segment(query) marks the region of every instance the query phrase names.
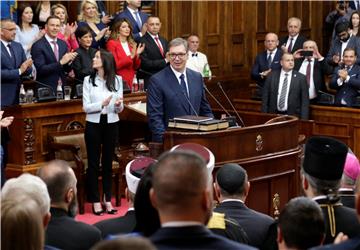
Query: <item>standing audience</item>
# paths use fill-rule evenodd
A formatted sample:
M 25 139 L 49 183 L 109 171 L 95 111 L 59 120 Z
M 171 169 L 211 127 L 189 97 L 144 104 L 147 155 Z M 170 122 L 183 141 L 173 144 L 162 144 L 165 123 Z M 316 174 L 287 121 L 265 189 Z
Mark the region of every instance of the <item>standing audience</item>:
M 52 2 L 47 0 L 40 0 L 36 5 L 35 9 L 34 22 L 35 23 L 39 26 L 40 29 L 44 29 L 45 27 L 46 22 L 49 16 L 50 18 L 51 14 L 51 8 Z
M 205 54 L 198 51 L 200 45 L 200 41 L 199 36 L 195 34 L 191 34 L 187 39 L 188 45 L 189 46 L 188 59 L 186 65 L 186 67 L 198 72 L 204 77 L 206 75 L 204 74 L 207 69 L 210 70 L 207 73 L 211 75 L 211 72 L 207 58 Z
M 303 48 L 303 43 L 307 40 L 304 36 L 300 35 L 301 27 L 301 20 L 296 17 L 292 17 L 288 19 L 287 28 L 288 32 L 288 36 L 282 37 L 279 41 L 279 45 L 283 51 L 284 52 L 293 53 L 299 49 Z
M 115 147 L 118 139 L 118 129 L 119 113 L 124 109 L 123 100 L 123 94 L 122 79 L 115 74 L 115 61 L 112 54 L 100 48 L 95 55 L 93 62 L 94 73 L 89 76 L 85 77 L 83 87 L 83 108 L 86 114 L 85 140 L 88 158 L 87 183 L 88 201 L 92 203 L 94 215 L 103 215 L 104 212 L 100 202 L 104 202 L 105 208 L 105 212 L 109 214 L 115 214 L 118 212 L 112 206 L 111 201 L 112 165 Z M 99 192 L 98 181 L 100 165 L 100 158 L 101 156 L 102 178 L 102 183 L 104 196 L 100 197 Z
M 360 13 L 357 11 L 356 11 L 352 13 L 350 19 L 350 23 L 349 27 L 351 30 L 351 35 L 359 37 L 360 35 L 359 29 L 360 21 Z

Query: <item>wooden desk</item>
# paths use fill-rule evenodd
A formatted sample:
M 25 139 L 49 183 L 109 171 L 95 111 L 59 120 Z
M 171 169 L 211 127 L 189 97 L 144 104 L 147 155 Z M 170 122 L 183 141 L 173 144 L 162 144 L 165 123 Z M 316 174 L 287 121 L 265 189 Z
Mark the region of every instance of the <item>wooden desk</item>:
M 5 109 L 5 116 L 15 116 L 13 124 L 9 128 L 11 137 L 11 141 L 8 145 L 9 153 L 8 163 L 6 169 L 6 174 L 8 178 L 17 176 L 24 172 L 29 172 L 34 173 L 44 162 L 48 160 L 48 133 L 56 131 L 76 129 L 85 127 L 85 114 L 82 109 L 82 99 L 75 99 L 68 101 L 60 101 L 44 103 L 39 103 L 19 105 Z M 124 103 L 130 103 L 140 101 L 146 101 L 145 93 L 138 93 L 134 94 L 129 94 L 124 96 Z M 125 110 L 124 115 L 130 121 L 132 120 Z M 119 118 L 122 119 L 122 113 Z
M 225 130 L 208 132 L 167 131 L 164 136 L 164 149 L 168 150 L 175 145 L 187 142 L 191 142 L 203 145 L 210 149 L 214 154 L 217 167 L 230 162 L 237 163 L 244 167 L 247 171 L 251 185 L 250 193 L 246 202 L 250 207 L 257 210 L 270 215 L 274 214 L 272 198 L 275 194 L 279 194 L 281 200 L 280 209 L 284 206 L 289 199 L 299 195 L 300 189 L 299 172 L 301 149 L 298 142 L 299 128 L 298 118 L 288 116 L 289 120 L 270 124 L 263 123 L 277 115 L 264 114 L 251 112 L 241 112 L 241 114 L 248 127 L 240 128 L 233 128 Z
M 315 105 L 310 105 L 310 121 L 300 121 L 300 133 L 305 135 L 308 137 L 314 135 L 330 136 L 338 139 L 344 142 L 351 148 L 358 158 L 360 158 L 360 109 L 344 107 L 325 106 Z M 252 100 L 242 99 L 234 99 L 234 105 L 237 110 L 242 111 L 251 111 L 260 112 L 261 108 L 261 102 Z

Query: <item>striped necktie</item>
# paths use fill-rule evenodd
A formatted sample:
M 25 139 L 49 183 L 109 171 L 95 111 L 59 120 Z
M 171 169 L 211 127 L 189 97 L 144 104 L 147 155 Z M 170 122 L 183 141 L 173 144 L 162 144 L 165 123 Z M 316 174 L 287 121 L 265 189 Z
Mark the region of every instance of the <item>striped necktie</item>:
M 285 73 L 285 76 L 281 90 L 279 101 L 278 107 L 279 105 L 280 110 L 283 110 L 285 106 L 285 101 L 287 92 L 288 80 L 288 73 Z

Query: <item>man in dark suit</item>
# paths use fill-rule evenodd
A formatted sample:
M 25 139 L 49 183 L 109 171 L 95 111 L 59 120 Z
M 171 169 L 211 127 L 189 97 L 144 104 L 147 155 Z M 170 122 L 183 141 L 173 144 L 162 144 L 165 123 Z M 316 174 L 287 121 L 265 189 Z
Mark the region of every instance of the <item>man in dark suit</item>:
M 252 247 L 231 241 L 221 236 L 216 235 L 205 227 L 211 215 L 213 201 L 212 182 L 212 177 L 208 173 L 205 161 L 198 155 L 190 151 L 174 151 L 163 154 L 158 160 L 153 177 L 153 186 L 150 190 L 150 200 L 159 212 L 161 227 L 149 238 L 159 250 L 182 249 L 254 249 Z
M 352 48 L 348 48 L 344 50 L 343 58 L 344 66 L 335 68 L 335 73 L 332 78 L 329 86 L 333 89 L 336 89 L 337 91 L 335 98 L 335 105 L 341 106 L 345 105 L 351 107 L 355 102 L 356 97 L 359 95 L 360 85 L 360 66 L 356 64 L 357 56 L 356 51 Z
M 275 221 L 267 215 L 258 212 L 247 207 L 245 203 L 246 198 L 250 189 L 250 185 L 246 171 L 246 170 L 237 164 L 230 163 L 222 166 L 217 173 L 214 187 L 216 196 L 220 203 L 214 210 L 216 212 L 225 213 L 224 214 L 237 221 L 245 231 L 249 240 L 249 245 L 262 249 L 268 247 L 270 241 L 272 245 L 276 245 L 276 228 L 271 226 Z M 273 238 L 269 240 L 270 236 L 274 236 Z M 274 230 L 275 232 L 271 232 L 270 230 Z
M 31 73 L 32 59 L 26 59 L 25 53 L 20 43 L 14 41 L 16 33 L 16 24 L 10 19 L 2 19 L 1 22 L 1 90 L 1 108 L 18 104 L 19 100 L 19 92 L 21 83 L 21 79 L 20 79 L 22 75 L 30 75 Z
M 251 78 L 256 81 L 257 85 L 262 89 L 264 85 L 266 79 L 272 70 L 280 70 L 281 68 L 280 62 L 282 53 L 282 50 L 278 49 L 277 47 L 279 44 L 278 36 L 274 33 L 268 33 L 265 37 L 264 45 L 266 50 L 257 55 L 251 73 Z
M 61 23 L 59 18 L 54 16 L 50 16 L 47 20 L 45 25 L 46 29 L 46 33 L 43 37 L 33 44 L 31 49 L 31 53 L 37 72 L 37 81 L 45 84 L 50 86 L 55 93 L 58 85 L 66 85 L 66 79 L 65 72 L 71 71 L 71 67 L 69 65 L 75 58 L 78 54 L 75 52 L 67 52 L 67 46 L 65 42 L 61 39 L 57 39 L 57 35 L 60 30 L 60 25 Z M 41 87 L 45 87 L 38 84 L 37 88 Z
M 145 44 L 145 48 L 141 56 L 141 66 L 138 73 L 138 77 L 144 79 L 145 85 L 145 89 L 147 89 L 149 78 L 154 74 L 165 68 L 168 62 L 166 58 L 166 53 L 168 49 L 168 44 L 167 40 L 159 35 L 161 28 L 161 23 L 159 18 L 154 16 L 150 16 L 147 20 L 147 31 L 141 39 L 141 43 Z
M 303 49 L 299 49 L 294 53 L 295 63 L 294 69 L 306 76 L 306 80 L 309 88 L 309 95 L 310 103 L 314 104 L 318 101 L 319 91 L 326 91 L 325 79 L 325 75 L 330 75 L 334 69 L 328 64 L 327 64 L 325 59 L 320 53 L 317 46 L 316 42 L 311 40 L 307 40 L 303 45 Z M 313 54 L 308 56 L 303 56 L 302 52 L 305 53 L 308 51 Z
M 150 78 L 147 94 L 147 110 L 149 126 L 152 133 L 152 141 L 157 142 L 162 142 L 164 133 L 168 125 L 168 120 L 178 116 L 191 115 L 213 117 L 211 109 L 206 97 L 203 86 L 203 80 L 201 74 L 186 68 L 186 63 L 188 55 L 188 45 L 185 39 L 179 38 L 174 38 L 169 44 L 169 51 L 166 56 L 170 62 L 170 66 L 168 66 Z
M 46 231 L 45 240 L 46 244 L 62 249 L 89 249 L 101 239 L 101 232 L 95 227 L 75 220 L 74 218 L 77 213 L 77 181 L 74 172 L 67 162 L 59 160 L 55 160 L 46 164 L 46 165 L 39 169 L 37 175 L 44 181 L 47 186 L 51 202 L 51 209 L 50 207 L 51 218 Z
M 293 53 L 299 49 L 303 48 L 303 43 L 307 40 L 305 36 L 300 35 L 301 25 L 301 20 L 296 17 L 292 17 L 288 19 L 287 27 L 288 31 L 288 36 L 280 38 L 279 45 L 283 51 L 284 52 Z
M 335 40 L 333 42 L 327 55 L 326 59 L 327 63 L 334 67 L 339 66 L 342 64 L 343 57 L 343 53 L 346 48 L 353 48 L 356 52 L 357 55 L 360 54 L 360 42 L 359 38 L 355 36 L 351 36 L 350 33 L 349 22 L 345 21 L 346 22 L 341 22 L 337 24 L 335 28 L 335 32 L 337 36 Z M 360 65 L 360 58 L 357 58 L 356 63 L 356 64 Z
M 141 11 L 141 0 L 126 0 L 126 7 L 123 8 L 125 9 L 114 18 L 115 22 L 121 19 L 121 18 L 125 18 L 129 20 L 132 26 L 133 30 L 133 37 L 136 42 L 140 42 L 140 38 L 144 35 L 147 30 L 146 22 L 149 15 Z
M 344 207 L 339 201 L 340 199 L 337 194 L 339 188 L 344 166 L 346 156 L 349 148 L 343 143 L 335 139 L 328 137 L 318 137 L 312 137 L 306 142 L 303 162 L 301 170 L 301 177 L 302 187 L 306 196 L 317 202 L 322 209 L 325 221 L 325 229 L 326 235 L 324 244 L 332 243 L 339 232 L 342 232 L 350 238 L 356 237 L 360 235 L 360 225 L 357 221 L 357 216 L 355 210 L 350 208 Z
M 312 247 L 321 245 L 325 236 L 325 228 L 323 215 L 320 206 L 314 201 L 305 197 L 296 197 L 289 201 L 281 212 L 278 222 L 278 235 L 277 239 L 278 243 L 278 249 L 308 249 Z
M 284 53 L 281 60 L 282 70 L 272 72 L 265 82 L 262 95 L 262 112 L 284 114 L 291 115 L 295 115 L 302 119 L 308 119 L 309 115 L 309 98 L 308 87 L 305 76 L 294 70 L 294 56 L 288 53 Z

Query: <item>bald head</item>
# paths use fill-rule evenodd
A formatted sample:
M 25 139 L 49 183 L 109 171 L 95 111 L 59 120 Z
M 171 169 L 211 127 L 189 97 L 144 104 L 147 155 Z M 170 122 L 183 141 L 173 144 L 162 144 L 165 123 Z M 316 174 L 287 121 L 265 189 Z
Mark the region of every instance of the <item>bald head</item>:
M 211 201 L 210 201 L 212 194 L 207 197 L 210 187 L 210 183 L 206 165 L 201 157 L 194 153 L 182 151 L 174 151 L 163 154 L 159 160 L 153 177 L 152 200 L 159 212 L 161 219 L 163 214 L 170 215 L 169 220 L 173 219 L 178 216 L 184 216 L 181 220 L 185 217 L 194 215 L 193 220 L 197 220 L 205 223 L 208 218 Z
M 46 183 L 51 200 L 51 204 L 64 202 L 65 197 L 67 192 L 70 188 L 74 189 L 76 194 L 76 184 L 77 182 L 76 177 L 72 169 L 66 161 L 59 160 L 55 160 L 48 163 L 39 169 L 37 175 Z
M 276 49 L 279 43 L 278 36 L 274 33 L 267 33 L 265 37 L 265 42 L 264 40 L 265 47 L 267 50 L 272 51 Z

